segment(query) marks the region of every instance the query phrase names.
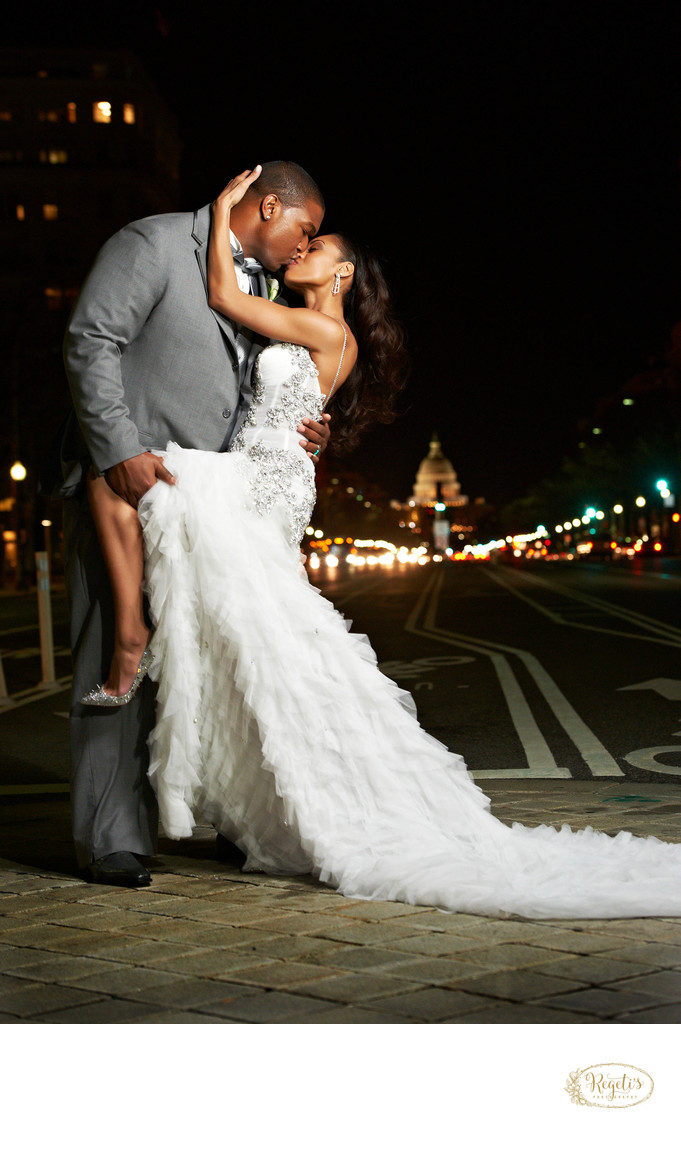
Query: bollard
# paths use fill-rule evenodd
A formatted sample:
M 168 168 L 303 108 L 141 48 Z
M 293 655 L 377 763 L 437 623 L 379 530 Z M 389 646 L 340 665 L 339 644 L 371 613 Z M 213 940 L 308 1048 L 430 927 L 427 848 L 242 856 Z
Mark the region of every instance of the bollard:
M 39 617 L 42 675 L 42 680 L 39 685 L 39 689 L 50 689 L 57 685 L 55 676 L 54 651 L 48 556 L 47 552 L 35 552 L 37 580 L 37 590 Z

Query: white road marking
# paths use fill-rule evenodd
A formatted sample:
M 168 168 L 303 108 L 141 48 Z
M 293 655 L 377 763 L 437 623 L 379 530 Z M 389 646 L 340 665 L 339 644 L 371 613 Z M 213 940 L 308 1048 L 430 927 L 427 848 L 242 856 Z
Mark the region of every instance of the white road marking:
M 505 579 L 486 570 L 488 576 L 536 609 L 547 615 L 560 624 L 588 630 L 594 630 L 623 637 L 678 647 L 681 636 L 681 629 L 669 624 L 654 620 L 640 613 L 621 607 L 617 607 L 597 597 L 556 585 L 538 576 L 525 572 L 514 571 L 512 576 L 517 579 L 586 604 L 592 608 L 632 622 L 643 629 L 650 630 L 650 634 L 634 634 L 591 625 L 556 614 L 513 587 Z M 681 775 L 681 768 L 670 766 L 656 761 L 655 754 L 678 752 L 681 748 L 673 747 L 641 748 L 625 756 L 625 762 L 655 773 Z M 660 677 L 616 689 L 628 691 L 650 689 L 672 701 L 681 701 L 681 680 Z M 589 763 L 593 773 L 610 773 L 606 758 L 604 771 L 598 771 Z M 668 635 L 666 639 L 652 635 Z
M 435 621 L 445 572 L 439 571 L 427 585 L 404 629 L 416 631 L 414 623 L 429 596 L 423 627 L 418 634 L 487 654 L 493 663 L 503 689 L 511 715 L 526 753 L 529 769 L 514 772 L 498 771 L 482 771 L 483 776 L 552 777 L 571 777 L 570 771 L 557 765 L 545 740 L 540 731 L 509 663 L 500 652 L 513 655 L 521 660 L 537 685 L 557 719 L 573 742 L 593 775 L 601 777 L 621 777 L 623 772 L 613 757 L 583 720 L 536 657 L 529 652 L 500 643 L 495 643 L 437 628 Z
M 484 569 L 485 575 L 537 611 L 548 617 L 556 624 L 650 642 L 677 647 L 681 644 L 681 629 L 625 608 L 616 606 L 596 597 L 553 583 L 538 576 L 524 572 L 505 572 L 504 575 Z M 639 634 L 629 631 L 620 631 L 567 617 L 540 603 L 513 585 L 512 579 L 524 582 L 589 607 L 593 610 L 619 618 L 649 632 L 648 634 Z
M 551 778 L 571 778 L 570 770 L 558 766 L 536 722 L 519 684 L 507 659 L 475 642 L 440 630 L 435 631 L 432 624 L 442 583 L 442 572 L 438 572 L 427 584 L 404 627 L 408 632 L 447 643 L 485 655 L 493 664 L 514 725 L 528 762 L 528 768 L 509 768 L 470 771 L 472 776 L 518 778 L 534 777 Z M 423 629 L 417 627 L 416 621 L 428 595 L 431 595 L 431 601 Z
M 42 688 L 32 688 L 18 693 L 12 696 L 10 700 L 10 704 L 6 707 L 0 707 L 0 716 L 4 713 L 12 713 L 19 707 L 41 701 L 49 697 L 63 692 L 71 688 L 71 675 L 58 680 L 56 687 Z
M 425 672 L 431 670 L 436 670 L 441 667 L 471 663 L 475 661 L 473 657 L 462 655 L 435 655 L 437 656 L 424 657 L 409 661 L 395 660 L 389 660 L 378 664 L 379 670 L 386 676 L 394 679 L 398 678 L 402 680 L 417 678 Z
M 670 766 L 656 761 L 656 755 L 674 753 L 681 753 L 681 745 L 676 744 L 671 746 L 648 747 L 633 751 L 625 756 L 625 760 L 631 765 L 640 769 L 662 774 L 681 775 L 681 767 Z
M 584 722 L 554 681 L 535 656 L 529 652 L 503 644 L 477 640 L 481 646 L 515 655 L 522 661 L 533 678 L 560 723 L 575 745 L 594 776 L 622 776 L 623 772 L 615 760 L 591 730 Z M 434 625 L 444 572 L 437 572 L 440 580 L 426 616 L 425 625 L 433 631 L 439 630 Z
M 37 646 L 18 649 L 3 648 L 0 654 L 4 660 L 22 660 L 41 657 L 41 648 Z M 66 647 L 57 646 L 53 648 L 55 657 L 63 657 L 71 655 L 70 649 Z
M 670 700 L 676 701 L 681 700 L 681 680 L 677 680 L 666 678 L 656 678 L 650 680 L 627 686 L 616 688 L 620 691 L 651 690 Z

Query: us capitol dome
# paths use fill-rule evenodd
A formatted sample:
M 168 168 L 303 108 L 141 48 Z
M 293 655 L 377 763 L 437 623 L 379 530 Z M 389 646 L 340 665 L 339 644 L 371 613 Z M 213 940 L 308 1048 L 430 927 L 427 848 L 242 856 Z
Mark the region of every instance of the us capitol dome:
M 457 480 L 457 474 L 450 460 L 443 455 L 441 443 L 437 432 L 433 432 L 429 453 L 420 464 L 413 487 L 413 503 L 423 506 L 432 505 L 439 501 L 449 506 L 463 506 L 469 504 L 468 496 L 462 495 L 460 485 Z

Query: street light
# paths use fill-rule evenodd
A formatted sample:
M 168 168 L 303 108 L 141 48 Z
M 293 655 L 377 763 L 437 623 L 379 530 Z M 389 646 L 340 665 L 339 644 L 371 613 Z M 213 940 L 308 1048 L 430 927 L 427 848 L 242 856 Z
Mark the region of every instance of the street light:
M 44 529 L 44 535 L 45 551 L 47 555 L 48 573 L 51 577 L 52 565 L 52 557 L 51 534 L 52 520 L 48 519 L 44 519 L 40 521 Z
M 666 479 L 659 479 L 656 483 L 656 487 L 661 499 L 662 505 L 658 513 L 658 521 L 656 533 L 660 534 L 670 542 L 671 528 L 669 518 L 669 508 L 673 508 L 676 503 L 676 499 L 670 490 L 669 485 Z
M 10 468 L 9 474 L 12 481 L 13 513 L 15 527 L 14 534 L 14 543 L 13 556 L 10 550 L 7 558 L 13 559 L 15 567 L 16 590 L 24 589 L 24 534 L 22 500 L 20 494 L 21 489 L 16 485 L 23 482 L 27 476 L 26 467 L 17 459 Z

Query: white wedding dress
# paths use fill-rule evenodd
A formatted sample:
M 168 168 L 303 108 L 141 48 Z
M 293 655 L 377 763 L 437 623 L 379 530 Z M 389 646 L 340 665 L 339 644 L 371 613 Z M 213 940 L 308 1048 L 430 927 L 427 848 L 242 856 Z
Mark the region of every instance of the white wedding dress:
M 306 348 L 276 343 L 261 352 L 254 375 L 254 400 L 245 424 L 226 454 L 199 452 L 169 444 L 164 458 L 178 485 L 156 484 L 139 505 L 145 540 L 148 591 L 154 625 L 152 677 L 158 682 L 157 723 L 151 737 L 151 781 L 157 793 L 164 830 L 172 839 L 190 836 L 196 819 L 213 824 L 247 855 L 246 869 L 280 874 L 312 873 L 350 897 L 430 905 L 445 910 L 497 915 L 514 913 L 534 918 L 605 918 L 639 916 L 681 916 L 681 846 L 621 833 L 614 837 L 589 829 L 508 827 L 491 815 L 487 798 L 466 772 L 465 762 L 419 727 L 411 697 L 380 672 L 366 637 L 350 633 L 342 617 L 309 583 L 300 562 L 299 544 L 314 504 L 314 467 L 300 446 L 297 425 L 304 416 L 319 417 L 322 405 L 316 370 Z

